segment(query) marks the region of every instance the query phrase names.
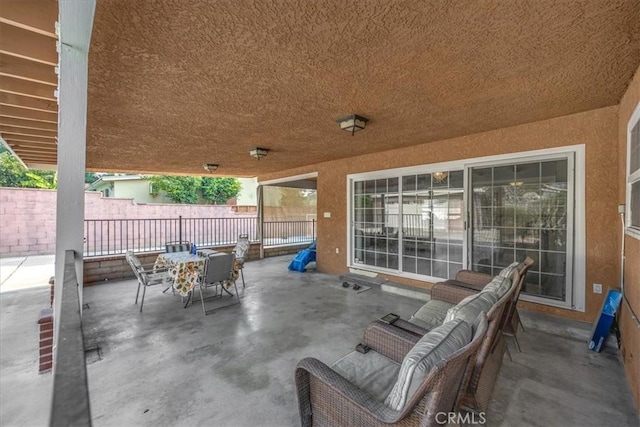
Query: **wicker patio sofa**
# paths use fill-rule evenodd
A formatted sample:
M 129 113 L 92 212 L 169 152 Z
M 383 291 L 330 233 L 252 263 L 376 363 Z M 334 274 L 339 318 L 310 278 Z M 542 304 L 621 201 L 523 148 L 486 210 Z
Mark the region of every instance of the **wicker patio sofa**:
M 513 338 L 517 349 L 520 351 L 520 346 L 517 338 L 518 326 L 519 324 L 524 331 L 524 326 L 521 321 L 517 308 L 519 297 L 526 281 L 526 277 L 527 273 L 534 264 L 534 260 L 527 256 L 524 261 L 518 265 L 521 283 L 514 294 L 512 300 L 508 302 L 505 311 L 503 318 L 503 334 Z M 494 276 L 469 270 L 461 270 L 456 275 L 455 279 L 451 279 L 440 283 L 442 285 L 452 286 L 478 292 L 482 291 L 487 284 L 490 283 Z M 509 357 L 511 358 L 510 352 Z
M 391 333 L 388 329 L 392 326 L 381 322 L 374 322 L 365 330 L 364 343 L 372 349 L 365 354 L 352 352 L 329 367 L 318 359 L 308 358 L 299 361 L 295 371 L 295 382 L 302 426 L 432 426 L 446 424 L 446 417 L 441 415 L 457 409 L 456 405 L 460 402 L 460 391 L 465 389 L 470 365 L 475 359 L 480 346 L 486 342 L 488 325 L 486 316 L 481 312 L 474 329 L 464 320 L 456 319 L 420 337 L 408 332 Z M 445 351 L 450 345 L 447 340 L 458 343 L 458 348 L 443 356 L 437 352 Z M 398 400 L 399 393 L 405 390 L 404 400 Z M 458 332 L 466 334 L 466 343 L 459 341 L 465 339 Z M 441 341 L 429 342 L 430 337 Z M 425 356 L 425 348 L 431 353 Z
M 480 291 L 444 282 L 434 285 L 431 291 L 431 300 L 421 307 L 408 321 L 398 320 L 385 331 L 391 334 L 404 334 L 409 333 L 418 338 L 444 322 L 449 315 L 450 310 L 460 310 L 460 305 L 479 304 L 489 304 L 488 295 L 498 290 L 500 297 L 490 308 L 487 315 L 488 323 L 487 339 L 480 348 L 472 370 L 468 373 L 470 377 L 466 382 L 468 386 L 461 398 L 461 407 L 477 411 L 486 411 L 499 371 L 506 348 L 503 333 L 506 318 L 509 314 L 508 307 L 514 307 L 524 279 L 520 274 L 526 272 L 533 261 L 529 259 L 524 263 L 514 263 L 502 271 L 500 275 L 493 277 Z

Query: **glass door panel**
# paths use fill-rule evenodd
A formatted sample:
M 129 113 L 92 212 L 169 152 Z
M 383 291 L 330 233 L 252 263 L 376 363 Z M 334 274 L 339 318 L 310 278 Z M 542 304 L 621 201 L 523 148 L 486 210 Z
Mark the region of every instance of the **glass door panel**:
M 491 167 L 471 168 L 470 209 L 471 213 L 470 250 L 471 265 L 474 270 L 494 275 L 515 260 L 521 261 L 528 255 L 536 262 L 528 274 L 522 293 L 541 298 L 567 302 L 569 264 L 567 223 L 574 213 L 569 211 L 569 198 L 568 159 L 561 159 Z
M 434 173 L 402 176 L 402 270 L 406 272 L 445 279 L 452 277 L 462 268 L 462 262 L 464 231 L 464 208 L 463 171 L 445 171 Z
M 398 178 L 390 178 L 386 179 L 376 179 L 354 182 L 353 191 L 353 224 L 352 228 L 353 256 L 354 263 L 363 264 L 387 269 L 398 269 L 398 213 L 399 207 L 398 190 L 399 184 Z

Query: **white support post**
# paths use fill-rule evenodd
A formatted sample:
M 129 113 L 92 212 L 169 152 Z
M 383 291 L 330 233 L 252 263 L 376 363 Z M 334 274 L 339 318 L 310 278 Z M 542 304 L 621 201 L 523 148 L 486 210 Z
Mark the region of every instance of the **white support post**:
M 95 0 L 59 0 L 58 46 L 59 50 L 58 89 L 59 118 L 58 123 L 58 178 L 56 224 L 56 244 L 54 306 L 55 339 L 57 344 L 59 333 L 59 315 L 60 311 L 65 261 L 65 250 L 75 250 L 76 273 L 79 286 L 80 307 L 82 305 L 84 202 L 84 183 L 86 148 L 86 130 L 88 63 L 88 52 L 95 8 Z
M 257 196 L 258 214 L 257 223 L 258 231 L 257 229 L 258 238 L 260 245 L 260 259 L 264 259 L 264 238 L 263 234 L 264 230 L 264 185 L 258 185 L 257 190 Z

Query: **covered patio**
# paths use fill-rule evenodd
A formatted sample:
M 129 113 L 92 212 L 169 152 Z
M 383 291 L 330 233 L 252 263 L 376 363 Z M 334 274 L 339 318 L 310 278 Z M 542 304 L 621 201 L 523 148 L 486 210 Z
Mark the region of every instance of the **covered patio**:
M 496 275 L 516 260 L 534 259 L 518 303 L 529 331 L 521 335 L 524 351 L 503 364 L 488 417 L 494 425 L 559 424 L 638 424 L 631 404 L 615 414 L 609 409 L 629 400 L 640 406 L 640 5 L 637 1 L 435 2 L 374 1 L 345 6 L 344 2 L 231 2 L 207 3 L 104 1 L 46 1 L 14 2 L 0 13 L 2 34 L 26 34 L 30 37 L 2 37 L 0 50 L 5 66 L 0 81 L 0 133 L 6 146 L 28 165 L 56 165 L 58 174 L 55 305 L 56 341 L 76 344 L 57 349 L 56 361 L 72 369 L 57 370 L 86 387 L 83 346 L 101 345 L 104 360 L 87 365 L 89 391 L 79 403 L 69 391 L 53 396 L 81 411 L 84 423 L 160 420 L 207 422 L 236 425 L 255 424 L 258 419 L 284 425 L 297 422 L 290 375 L 297 359 L 308 354 L 330 362 L 354 347 L 368 322 L 392 310 L 406 317 L 421 303 L 372 290 L 356 296 L 328 284 L 347 273 L 397 282 L 415 292 L 426 292 L 465 269 Z M 201 176 L 204 166 L 215 176 L 257 177 L 261 186 L 292 184 L 317 189 L 317 273 L 296 275 L 260 259 L 239 310 L 202 319 L 191 310 L 155 309 L 155 304 L 174 305 L 169 296 L 153 296 L 143 314 L 126 307 L 130 282 L 93 286 L 83 276 L 83 177 L 86 170 Z M 590 326 L 598 317 L 607 288 L 624 288 L 618 319 L 622 349 L 589 354 L 585 348 Z M 557 330 L 577 329 L 587 334 L 560 339 Z M 50 48 L 58 42 L 58 79 L 51 76 L 56 59 Z M 166 387 L 150 382 L 153 372 Z M 153 396 L 147 406 L 139 396 Z
M 179 298 L 151 289 L 142 315 L 133 303 L 136 283 L 130 280 L 90 286 L 85 289 L 84 329 L 87 349 L 100 348 L 87 353 L 87 366 L 94 426 L 148 425 L 291 426 L 299 424 L 293 381 L 293 368 L 299 359 L 313 355 L 328 364 L 349 353 L 362 338 L 362 332 L 369 322 L 391 311 L 407 317 L 422 305 L 422 301 L 384 292 L 375 287 L 363 293 L 342 289 L 338 277 L 312 271 L 301 273 L 285 271 L 291 257 L 285 256 L 246 263 L 247 286 L 239 306 L 232 306 L 205 317 L 196 305 L 183 310 Z M 588 326 L 580 322 L 522 311 L 526 332 L 518 335 L 523 351 L 519 354 L 510 342 L 513 362 L 505 358 L 487 416 L 486 426 L 638 426 L 638 419 L 616 348 L 607 347 L 600 355 L 587 349 Z M 31 314 L 45 303 L 49 293 L 45 288 L 3 294 L 0 307 L 4 315 L 0 326 L 2 419 L 3 425 L 44 425 L 47 420 L 52 378 L 47 375 L 34 376 L 37 360 L 24 354 L 36 355 L 36 341 Z M 23 393 L 11 393 L 19 388 Z

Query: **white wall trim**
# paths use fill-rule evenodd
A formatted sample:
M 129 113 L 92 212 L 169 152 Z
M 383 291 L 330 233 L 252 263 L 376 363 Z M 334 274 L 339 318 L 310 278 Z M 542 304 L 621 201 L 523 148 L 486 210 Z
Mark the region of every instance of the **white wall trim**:
M 640 178 L 640 170 L 633 174 L 633 177 L 630 173 L 630 162 L 631 134 L 632 130 L 640 121 L 640 102 L 638 102 L 627 124 L 627 132 L 625 144 L 626 146 L 626 158 L 625 181 L 625 235 L 640 240 L 640 229 L 630 227 L 631 217 L 631 184 Z
M 475 167 L 490 163 L 495 164 L 499 162 L 508 162 L 516 158 L 524 160 L 535 160 L 535 157 L 547 157 L 551 155 L 564 154 L 575 151 L 580 147 L 584 148 L 584 144 L 575 144 L 577 145 L 549 148 L 520 152 L 464 159 L 439 163 L 435 163 L 374 171 L 352 174 L 347 175 L 347 179 L 355 180 L 393 177 L 399 174 L 420 174 L 429 173 L 446 170 L 461 170 L 467 167 Z
M 318 178 L 318 171 L 309 173 L 280 178 L 264 181 L 258 181 L 258 185 L 272 185 L 280 183 L 284 183 L 294 181 L 303 180 L 311 178 Z

